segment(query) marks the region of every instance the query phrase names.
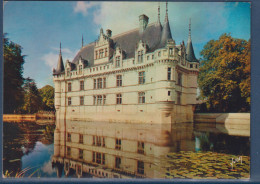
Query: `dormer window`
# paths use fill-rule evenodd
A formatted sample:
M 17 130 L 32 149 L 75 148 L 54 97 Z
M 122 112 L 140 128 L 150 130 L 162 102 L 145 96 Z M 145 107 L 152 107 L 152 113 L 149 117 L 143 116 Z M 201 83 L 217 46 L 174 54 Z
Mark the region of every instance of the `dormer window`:
M 120 56 L 117 56 L 116 59 L 116 67 L 120 67 Z
M 70 76 L 70 68 L 67 68 L 66 74 L 68 75 L 66 76 Z
M 138 51 L 138 61 L 139 63 L 143 63 L 143 49 L 142 51 Z
M 169 55 L 173 55 L 173 48 L 170 48 L 169 51 Z
M 82 73 L 83 67 L 82 65 L 79 65 L 79 75 L 83 74 Z
M 107 57 L 107 52 L 108 52 L 106 47 L 105 52 L 105 57 Z
M 95 51 L 96 55 L 95 54 L 97 60 L 98 58 L 98 51 Z
M 158 55 L 158 57 L 161 57 L 161 52 L 159 50 Z

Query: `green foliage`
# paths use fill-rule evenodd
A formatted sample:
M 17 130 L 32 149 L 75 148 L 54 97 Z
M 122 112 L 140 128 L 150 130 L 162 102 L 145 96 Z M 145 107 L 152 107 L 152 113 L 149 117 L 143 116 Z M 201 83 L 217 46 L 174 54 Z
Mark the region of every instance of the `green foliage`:
M 36 84 L 33 79 L 29 78 L 26 78 L 25 80 L 24 87 L 23 87 L 25 92 L 24 99 L 24 104 L 22 108 L 23 112 L 28 113 L 30 114 L 35 113 L 40 110 L 42 110 L 42 100 L 37 88 Z
M 232 38 L 229 34 L 224 34 L 220 36 L 219 40 L 212 40 L 207 43 L 201 53 L 203 57 L 201 63 L 198 81 L 201 92 L 201 96 L 206 100 L 207 107 L 210 111 L 217 112 L 241 112 L 250 110 L 250 43 L 245 40 Z
M 48 85 L 44 86 L 43 88 L 39 89 L 39 92 L 42 99 L 43 105 L 43 110 L 50 111 L 54 111 L 54 88 L 52 86 Z
M 22 48 L 21 47 L 21 46 L 10 41 L 4 36 L 4 68 L 4 92 L 3 90 L 4 96 L 4 113 L 13 113 L 19 109 L 22 105 L 23 101 L 23 87 L 22 89 L 23 81 L 23 75 L 22 77 L 23 71 L 24 57 L 21 53 Z

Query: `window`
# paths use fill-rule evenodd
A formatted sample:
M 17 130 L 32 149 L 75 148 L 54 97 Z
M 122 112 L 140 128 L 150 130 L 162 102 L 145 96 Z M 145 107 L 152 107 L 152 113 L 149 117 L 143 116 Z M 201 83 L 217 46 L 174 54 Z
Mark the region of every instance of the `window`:
M 154 55 L 152 55 L 152 59 L 154 59 Z
M 161 56 L 161 52 L 159 50 L 158 55 L 159 58 Z
M 94 88 L 95 90 L 97 85 L 96 84 L 96 79 L 94 79 Z
M 101 105 L 102 103 L 102 95 L 98 95 L 97 98 L 97 105 Z
M 84 96 L 80 96 L 80 105 L 84 105 Z
M 177 80 L 178 78 L 177 82 L 179 82 L 176 84 L 181 85 L 182 85 L 182 74 L 181 73 L 177 73 Z
M 93 96 L 93 105 L 96 105 L 97 97 L 95 96 Z
M 141 103 L 145 103 L 145 92 L 141 92 L 139 93 L 138 94 L 139 97 L 138 102 Z
M 121 158 L 119 157 L 115 157 L 115 168 L 116 168 L 120 169 L 121 162 Z
M 147 56 L 147 60 L 151 59 L 149 58 L 151 57 Z
M 92 154 L 92 162 L 99 164 L 101 164 L 105 165 L 105 154 L 104 153 L 94 152 Z
M 118 75 L 116 76 L 117 80 L 117 87 L 123 86 L 122 85 L 122 75 Z
M 145 82 L 145 72 L 143 71 L 144 72 L 139 72 L 139 84 L 144 84 Z
M 196 66 L 197 69 L 198 67 L 198 65 L 194 65 Z
M 82 74 L 83 66 L 81 65 L 79 65 L 79 74 Z
M 102 88 L 102 78 L 98 78 L 97 81 L 97 88 L 100 89 Z
M 79 149 L 79 159 L 83 159 L 83 150 L 81 149 Z
M 168 91 L 168 96 L 172 95 L 171 94 L 171 91 Z
M 80 81 L 80 89 L 81 91 L 84 90 L 84 81 Z
M 103 105 L 107 104 L 106 103 L 106 95 L 103 95 Z
M 83 134 L 79 134 L 79 143 L 82 144 L 83 144 Z
M 120 67 L 120 56 L 117 56 L 116 59 L 116 67 Z
M 105 57 L 107 57 L 107 52 L 108 52 L 106 47 L 105 52 Z
M 67 142 L 71 142 L 71 134 L 69 133 L 67 133 Z
M 115 149 L 116 149 L 120 150 L 121 148 L 121 139 L 116 138 L 116 142 Z
M 116 104 L 122 104 L 122 95 L 121 94 L 117 94 L 116 97 Z
M 167 74 L 167 79 L 170 80 L 171 80 L 171 68 L 169 66 Z
M 106 88 L 106 78 L 103 78 L 103 88 Z
M 68 97 L 68 106 L 70 106 L 72 104 L 71 99 L 71 97 Z
M 96 59 L 98 59 L 98 51 L 94 52 L 96 53 Z
M 172 55 L 173 55 L 173 48 L 170 48 L 169 50 L 169 54 Z
M 144 162 L 142 161 L 137 161 L 137 173 L 140 174 L 144 174 Z
M 69 147 L 67 147 L 67 156 L 70 156 L 71 154 L 71 148 Z
M 93 136 L 93 144 L 94 146 L 105 147 L 105 138 L 100 136 Z
M 177 92 L 177 104 L 181 104 L 181 93 L 179 92 Z
M 142 51 L 138 51 L 138 62 L 141 63 L 143 62 L 143 49 Z
M 193 68 L 193 64 L 190 64 L 190 68 Z
M 137 152 L 141 154 L 144 154 L 144 142 L 138 142 L 138 147 Z
M 67 76 L 71 75 L 70 74 L 70 68 L 67 68 Z
M 68 92 L 71 92 L 72 90 L 71 83 L 68 83 Z

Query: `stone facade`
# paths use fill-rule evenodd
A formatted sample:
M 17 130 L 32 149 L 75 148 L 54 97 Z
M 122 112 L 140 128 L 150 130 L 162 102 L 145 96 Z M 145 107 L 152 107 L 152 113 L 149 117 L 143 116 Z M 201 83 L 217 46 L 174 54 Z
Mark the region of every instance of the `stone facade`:
M 111 122 L 154 123 L 193 122 L 193 108 L 196 103 L 197 89 L 197 80 L 199 68 L 199 64 L 195 58 L 194 53 L 187 53 L 184 41 L 178 46 L 172 38 L 168 20 L 168 14 L 162 27 L 159 18 L 157 23 L 148 24 L 149 19 L 145 14 L 139 17 L 140 27 L 124 33 L 113 36 L 111 30 L 107 30 L 105 34 L 101 28 L 99 37 L 97 41 L 82 47 L 72 62 L 67 61 L 64 68 L 61 53 L 60 54 L 57 69 L 53 71 L 53 78 L 55 86 L 55 106 L 57 119 L 63 119 L 85 121 L 106 121 Z M 186 59 L 193 54 L 193 61 Z M 187 42 L 191 45 L 191 39 Z M 161 41 L 163 37 L 165 41 Z

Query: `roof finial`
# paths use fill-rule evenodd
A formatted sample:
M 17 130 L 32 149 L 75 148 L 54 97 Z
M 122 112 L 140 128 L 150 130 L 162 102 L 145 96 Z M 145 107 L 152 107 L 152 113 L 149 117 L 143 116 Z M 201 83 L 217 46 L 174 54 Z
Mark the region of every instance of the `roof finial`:
M 191 37 L 191 17 L 189 20 L 189 37 Z
M 160 21 L 160 2 L 158 2 L 158 24 Z
M 166 0 L 166 9 L 165 22 L 169 21 L 168 20 L 168 2 Z
M 61 41 L 60 43 L 60 56 L 61 54 Z
M 82 48 L 84 44 L 83 35 L 82 33 L 82 35 Z

